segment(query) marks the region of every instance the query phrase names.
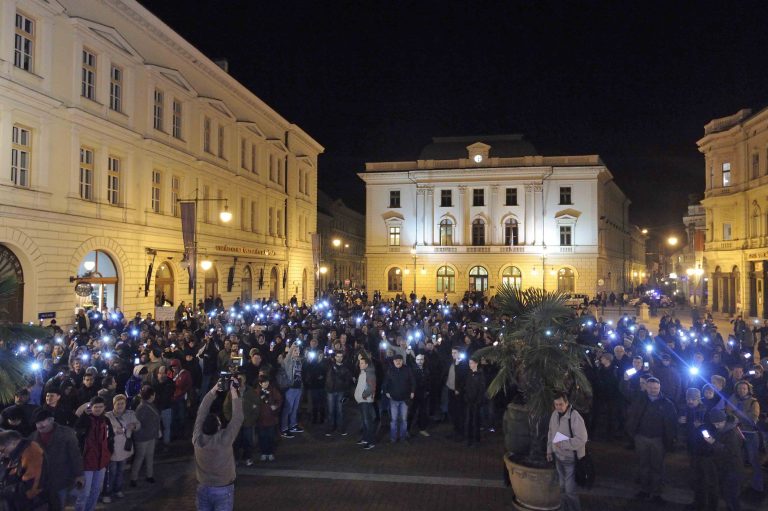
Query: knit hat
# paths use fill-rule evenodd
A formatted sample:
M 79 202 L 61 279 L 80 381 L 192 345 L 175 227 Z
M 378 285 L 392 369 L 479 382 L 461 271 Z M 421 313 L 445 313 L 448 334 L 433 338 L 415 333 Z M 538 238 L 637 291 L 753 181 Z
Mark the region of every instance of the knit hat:
M 709 411 L 709 418 L 710 422 L 714 423 L 721 422 L 726 422 L 726 415 L 724 411 L 716 408 Z
M 688 388 L 686 391 L 686 400 L 697 400 L 701 399 L 701 393 L 699 389 L 695 388 Z
M 35 411 L 32 417 L 33 423 L 41 422 L 45 420 L 54 416 L 50 410 L 46 408 L 40 408 Z
M 255 355 L 261 355 L 260 350 L 257 348 L 251 348 L 249 351 L 249 357 L 253 357 Z

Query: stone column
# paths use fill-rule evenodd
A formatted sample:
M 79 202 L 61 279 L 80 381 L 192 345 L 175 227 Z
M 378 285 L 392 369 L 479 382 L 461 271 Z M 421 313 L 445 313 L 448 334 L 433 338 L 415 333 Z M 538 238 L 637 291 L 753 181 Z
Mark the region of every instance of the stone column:
M 536 220 L 535 223 L 534 242 L 540 244 L 544 243 L 544 216 L 545 212 L 543 198 L 543 187 L 540 183 L 534 186 L 535 205 L 534 216 Z
M 500 230 L 499 227 L 499 219 L 497 218 L 498 202 L 498 185 L 492 185 L 490 188 L 490 202 L 489 235 L 489 245 L 495 245 L 500 244 L 500 242 L 498 234 Z
M 435 229 L 434 210 L 435 206 L 434 199 L 434 188 L 429 186 L 426 190 L 425 208 L 424 229 L 424 245 L 430 245 L 434 244 L 434 233 Z
M 425 215 L 424 212 L 425 208 L 424 203 L 425 190 L 422 188 L 417 186 L 416 191 L 416 213 L 415 226 L 416 230 L 415 234 L 414 243 L 419 244 L 423 244 L 424 224 L 424 219 Z

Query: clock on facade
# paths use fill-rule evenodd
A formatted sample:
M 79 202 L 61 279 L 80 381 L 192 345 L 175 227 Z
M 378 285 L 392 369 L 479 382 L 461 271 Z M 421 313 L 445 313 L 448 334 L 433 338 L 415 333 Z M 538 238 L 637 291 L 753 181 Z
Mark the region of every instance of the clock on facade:
M 483 158 L 483 156 L 478 154 L 479 155 L 475 155 L 474 158 L 473 158 L 476 163 L 478 163 L 482 162 Z

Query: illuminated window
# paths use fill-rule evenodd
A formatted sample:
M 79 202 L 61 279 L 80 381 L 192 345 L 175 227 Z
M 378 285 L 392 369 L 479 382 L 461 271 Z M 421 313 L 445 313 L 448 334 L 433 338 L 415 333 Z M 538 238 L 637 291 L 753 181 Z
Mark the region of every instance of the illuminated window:
M 447 246 L 453 245 L 453 222 L 449 219 L 444 219 L 440 221 L 439 229 L 440 241 L 440 245 Z
M 575 289 L 575 276 L 573 270 L 569 268 L 561 268 L 558 272 L 558 292 L 563 293 L 573 293 Z
M 730 162 L 724 162 L 722 165 L 722 187 L 726 187 L 731 185 L 731 166 Z
M 400 268 L 392 268 L 387 272 L 388 291 L 393 292 L 402 292 L 402 272 Z
M 120 201 L 120 181 L 121 159 L 111 156 L 108 158 L 107 187 L 107 201 L 113 205 L 119 205 Z
M 472 246 L 481 246 L 485 245 L 485 222 L 481 219 L 475 219 L 472 224 Z
M 455 292 L 455 271 L 451 267 L 443 266 L 438 269 L 437 274 L 437 292 L 444 293 L 450 293 Z
M 81 147 L 80 152 L 79 179 L 79 197 L 85 200 L 93 200 L 93 186 L 94 164 L 94 153 L 92 149 Z
M 35 21 L 21 13 L 17 12 L 15 16 L 14 62 L 15 67 L 31 72 L 33 71 L 34 46 L 35 40 Z
M 522 287 L 522 274 L 518 267 L 510 266 L 505 268 L 502 274 L 502 286 L 519 289 L 523 288 Z
M 401 230 L 400 226 L 389 226 L 389 246 L 400 246 L 400 236 Z
M 723 238 L 721 238 L 725 241 L 729 241 L 732 240 L 732 227 L 731 223 L 724 223 L 723 226 Z
M 30 187 L 31 163 L 31 153 L 32 147 L 31 130 L 15 124 L 12 129 L 11 170 L 11 180 L 14 185 L 22 187 Z
M 123 104 L 122 106 L 123 90 L 123 72 L 121 68 L 113 65 L 110 70 L 110 97 L 109 108 L 114 111 L 118 112 L 122 112 Z
M 517 220 L 510 218 L 505 221 L 504 228 L 505 246 L 517 246 L 519 243 L 519 228 Z
M 151 209 L 156 213 L 161 213 L 161 173 L 155 169 L 152 173 L 151 205 Z
M 95 91 L 96 81 L 96 71 L 97 59 L 96 54 L 86 49 L 82 49 L 82 56 L 81 81 L 81 95 L 86 98 L 92 100 L 96 99 Z

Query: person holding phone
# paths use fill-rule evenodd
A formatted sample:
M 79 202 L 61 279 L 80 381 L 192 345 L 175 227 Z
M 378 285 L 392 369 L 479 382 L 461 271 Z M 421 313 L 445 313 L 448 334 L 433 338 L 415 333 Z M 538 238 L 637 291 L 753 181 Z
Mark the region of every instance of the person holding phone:
M 743 475 L 744 460 L 742 452 L 744 441 L 737 422 L 729 419 L 724 411 L 716 409 L 710 412 L 709 417 L 711 423 L 714 427 L 714 431 L 702 432 L 704 439 L 713 449 L 720 484 L 719 489 L 729 511 L 741 511 L 739 500 Z

